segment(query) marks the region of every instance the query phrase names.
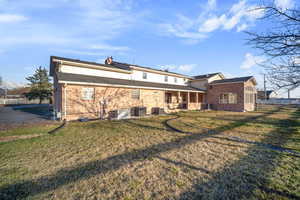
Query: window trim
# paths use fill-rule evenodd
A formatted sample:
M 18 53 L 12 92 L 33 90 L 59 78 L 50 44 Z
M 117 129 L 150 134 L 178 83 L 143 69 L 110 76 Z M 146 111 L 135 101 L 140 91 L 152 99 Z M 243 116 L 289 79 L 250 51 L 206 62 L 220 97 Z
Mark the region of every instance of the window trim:
M 165 95 L 165 103 L 167 104 L 171 104 L 172 102 L 172 93 L 166 92 Z
M 145 79 L 147 79 L 147 72 L 143 72 L 142 78 Z
M 168 82 L 168 75 L 165 75 L 164 80 L 164 82 Z
M 219 104 L 237 104 L 238 102 L 238 98 L 237 93 L 227 92 L 229 93 L 221 93 L 219 96 Z
M 88 100 L 86 101 L 93 100 L 94 100 L 95 94 L 95 88 L 89 87 L 83 87 L 81 90 L 81 99 L 84 100 Z

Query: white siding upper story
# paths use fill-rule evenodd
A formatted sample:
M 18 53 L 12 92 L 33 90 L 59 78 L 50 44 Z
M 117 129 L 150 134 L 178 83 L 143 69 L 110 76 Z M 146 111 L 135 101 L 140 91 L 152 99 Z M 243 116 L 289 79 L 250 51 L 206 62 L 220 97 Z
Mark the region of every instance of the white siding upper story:
M 207 88 L 208 83 L 207 79 L 203 79 L 201 80 L 192 81 L 191 83 L 191 86 L 197 88 L 206 90 Z
M 133 72 L 131 75 L 131 79 L 134 80 L 142 81 L 153 82 L 163 83 L 172 84 L 181 85 L 185 85 L 185 83 L 184 78 L 177 77 L 168 75 L 167 81 L 165 81 L 165 77 L 166 75 L 149 72 L 146 72 L 137 70 L 133 70 Z M 146 79 L 142 78 L 144 77 L 143 74 L 146 73 Z
M 66 65 L 61 65 L 60 71 L 64 73 L 68 73 L 84 75 L 96 76 L 103 77 L 115 78 L 122 79 L 130 79 L 130 74 L 117 72 L 103 70 L 97 69 L 86 68 L 74 66 Z
M 191 82 L 191 86 L 197 88 L 206 90 L 207 89 L 208 83 L 212 82 L 212 81 L 224 79 L 219 75 L 214 75 L 216 76 L 213 76 L 208 79 L 203 79 L 195 80 Z
M 218 73 L 217 75 L 213 76 L 208 79 L 208 83 L 212 82 L 212 81 L 224 79 L 225 78 L 221 77 Z
M 60 67 L 60 71 L 64 73 L 68 73 L 86 75 L 104 77 L 122 79 L 132 80 L 143 81 L 161 83 L 180 85 L 187 85 L 187 79 L 180 77 L 179 77 L 168 75 L 167 81 L 165 81 L 165 75 L 157 73 L 147 72 L 142 71 L 134 69 L 133 68 L 132 73 L 127 73 L 108 71 L 100 69 L 85 68 L 76 66 L 65 65 L 61 65 Z M 144 78 L 144 73 L 146 73 L 146 78 Z

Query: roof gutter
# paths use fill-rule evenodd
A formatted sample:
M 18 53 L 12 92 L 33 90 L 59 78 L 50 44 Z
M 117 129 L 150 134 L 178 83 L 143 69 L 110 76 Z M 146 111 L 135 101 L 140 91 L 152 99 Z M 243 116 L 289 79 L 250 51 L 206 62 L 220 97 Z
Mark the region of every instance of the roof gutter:
M 100 69 L 108 71 L 119 72 L 130 74 L 133 72 L 131 71 L 119 69 L 117 69 L 109 67 L 98 65 L 89 64 L 83 63 L 72 61 L 68 61 L 61 59 L 54 58 L 53 57 L 52 62 L 63 62 L 63 65 L 67 65 L 77 67 L 81 67 L 95 69 Z
M 209 83 L 210 85 L 223 84 L 230 84 L 239 83 L 243 83 L 247 82 L 251 80 L 253 80 L 255 85 L 257 85 L 257 83 L 254 77 L 252 78 L 248 79 L 250 80 L 245 81 L 241 81 L 231 82 L 217 83 Z
M 61 81 L 60 79 L 59 83 L 73 84 L 80 85 L 94 85 L 99 86 L 114 87 L 129 88 L 146 89 L 160 90 L 169 91 L 175 91 L 190 92 L 194 92 L 205 93 L 205 91 L 196 90 L 192 90 L 176 89 L 163 88 L 151 87 L 137 86 L 123 85 L 113 84 L 95 83 L 85 82 L 67 81 Z
M 132 65 L 130 66 L 132 69 L 148 72 L 158 73 L 160 74 L 174 76 L 182 78 L 192 79 L 191 77 L 175 73 L 163 71 L 153 69 L 143 68 L 145 67 L 140 67 Z

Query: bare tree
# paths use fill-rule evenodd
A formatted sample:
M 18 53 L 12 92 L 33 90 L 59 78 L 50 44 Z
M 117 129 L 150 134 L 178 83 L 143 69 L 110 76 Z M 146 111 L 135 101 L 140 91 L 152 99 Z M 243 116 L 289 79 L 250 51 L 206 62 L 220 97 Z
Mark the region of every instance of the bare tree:
M 261 18 L 262 22 L 267 22 L 265 26 L 268 26 L 267 31 L 263 32 L 247 32 L 249 37 L 247 43 L 251 46 L 257 49 L 264 54 L 267 59 L 261 65 L 265 68 L 268 80 L 279 89 L 284 88 L 289 89 L 294 88 L 300 85 L 300 11 L 297 5 L 290 9 L 279 8 L 273 3 L 265 3 L 254 10 L 260 10 L 264 12 L 264 16 Z

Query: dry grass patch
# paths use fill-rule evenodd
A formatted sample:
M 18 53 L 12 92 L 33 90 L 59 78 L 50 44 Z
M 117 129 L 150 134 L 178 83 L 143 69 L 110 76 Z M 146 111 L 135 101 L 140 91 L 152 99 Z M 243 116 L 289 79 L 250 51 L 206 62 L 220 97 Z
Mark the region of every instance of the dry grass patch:
M 299 157 L 260 146 L 255 143 L 246 143 L 232 140 L 233 136 L 259 143 L 267 143 L 299 150 L 299 113 L 295 107 L 268 107 L 258 112 L 239 113 L 215 111 L 207 112 L 186 112 L 176 113 L 180 118 L 170 121 L 171 125 L 183 131 L 183 133 L 172 131 L 165 126 L 164 122 L 175 115 L 116 121 L 94 121 L 85 123 L 77 122 L 71 123 L 53 135 L 46 135 L 42 137 L 16 141 L 0 144 L 0 173 L 1 177 L 0 188 L 0 199 L 145 199 L 215 199 L 221 197 L 227 199 L 281 199 L 298 198 L 300 194 L 299 187 L 300 176 L 299 171 L 300 161 Z

